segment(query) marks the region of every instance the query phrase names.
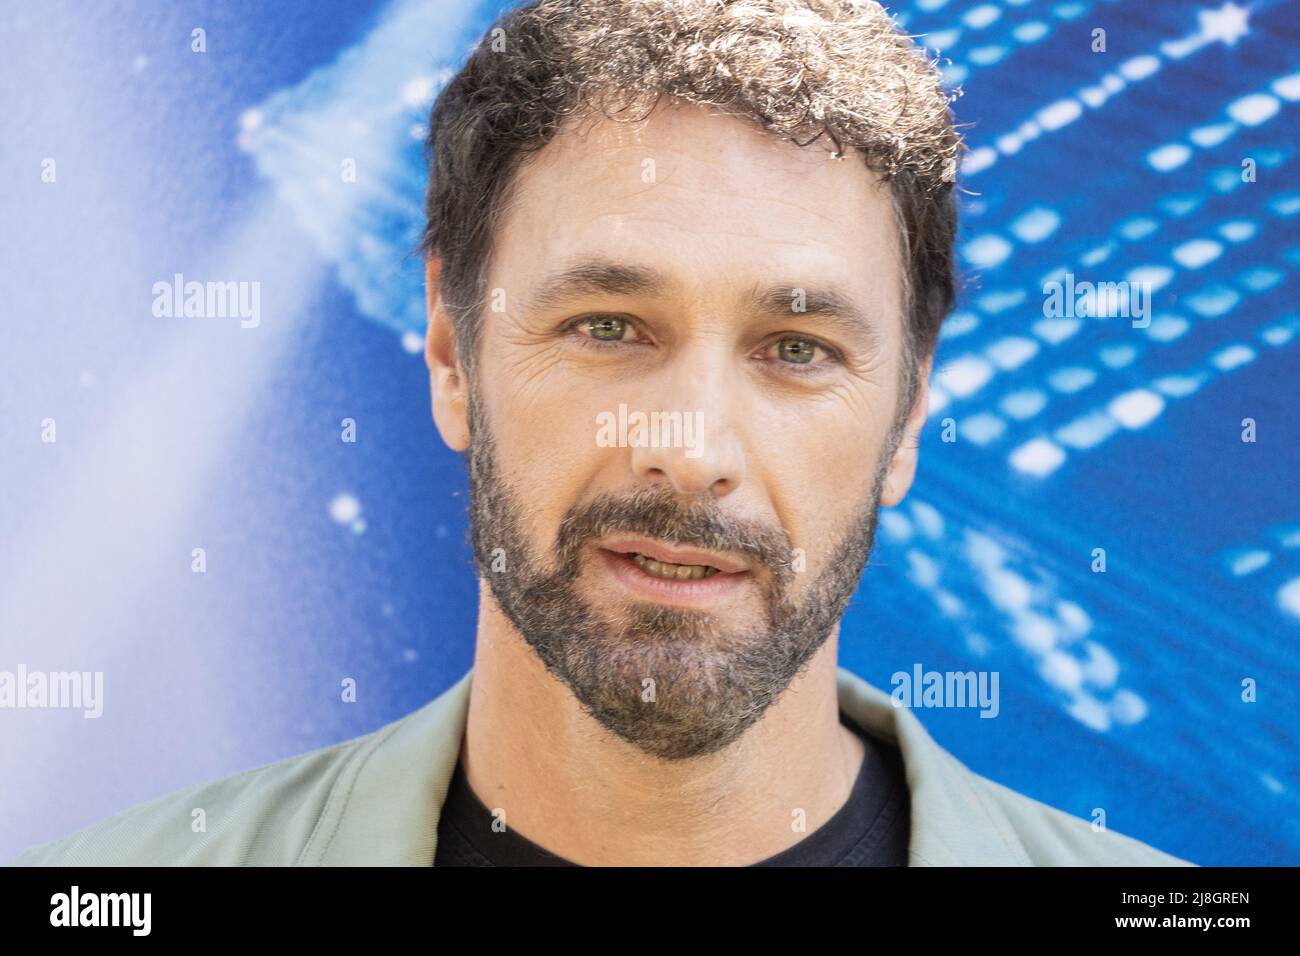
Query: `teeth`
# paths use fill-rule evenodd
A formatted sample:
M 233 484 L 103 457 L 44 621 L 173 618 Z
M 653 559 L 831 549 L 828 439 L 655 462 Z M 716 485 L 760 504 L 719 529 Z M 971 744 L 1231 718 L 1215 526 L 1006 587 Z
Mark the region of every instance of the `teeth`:
M 690 580 L 706 578 L 718 573 L 718 569 L 707 566 L 695 565 L 684 565 L 658 561 L 637 553 L 632 553 L 628 555 L 642 570 L 653 576 L 667 579 L 682 580 Z

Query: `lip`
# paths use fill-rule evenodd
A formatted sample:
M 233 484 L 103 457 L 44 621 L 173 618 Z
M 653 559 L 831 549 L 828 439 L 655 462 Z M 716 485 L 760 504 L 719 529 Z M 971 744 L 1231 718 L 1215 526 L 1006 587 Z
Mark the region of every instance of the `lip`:
M 749 570 L 748 564 L 730 556 L 698 549 L 670 545 L 644 538 L 629 536 L 608 539 L 597 546 L 620 556 L 633 552 L 642 554 L 657 561 L 678 564 L 711 566 L 726 574 L 736 574 Z
M 747 571 L 721 572 L 706 578 L 681 580 L 659 578 L 645 572 L 624 552 L 614 552 L 601 545 L 596 551 L 610 575 L 634 597 L 643 600 L 689 607 L 706 608 L 714 607 L 721 601 L 735 594 L 752 577 Z M 683 561 L 683 563 L 701 563 L 696 561 Z

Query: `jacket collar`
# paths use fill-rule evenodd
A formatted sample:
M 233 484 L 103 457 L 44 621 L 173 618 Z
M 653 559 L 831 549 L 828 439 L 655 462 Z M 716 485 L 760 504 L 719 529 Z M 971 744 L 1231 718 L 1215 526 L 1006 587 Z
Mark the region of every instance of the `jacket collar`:
M 459 755 L 466 722 L 472 670 L 429 704 L 365 737 L 339 773 L 320 819 L 297 861 L 301 865 L 431 865 L 435 851 L 438 820 Z M 936 743 L 909 709 L 894 706 L 889 695 L 841 667 L 836 678 L 840 709 L 864 731 L 899 746 L 911 797 L 910 866 L 953 865 L 1027 865 L 1031 862 L 1006 815 L 975 787 L 976 775 Z

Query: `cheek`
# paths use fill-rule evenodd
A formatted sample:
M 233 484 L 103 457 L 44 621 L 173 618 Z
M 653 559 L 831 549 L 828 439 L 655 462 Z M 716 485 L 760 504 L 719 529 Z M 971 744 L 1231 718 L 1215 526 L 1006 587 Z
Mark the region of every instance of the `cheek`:
M 777 414 L 762 423 L 762 429 L 754 434 L 751 455 L 779 517 L 794 546 L 805 550 L 807 571 L 815 578 L 823 571 L 825 562 L 848 528 L 855 523 L 868 503 L 887 430 L 881 416 L 887 413 L 866 397 L 844 398 L 840 401 L 828 402 L 801 415 Z
M 535 536 L 541 532 L 553 536 L 565 511 L 581 499 L 597 466 L 596 417 L 602 406 L 601 397 L 588 389 L 574 388 L 576 382 L 542 372 L 530 375 L 504 364 L 484 364 L 484 407 L 496 440 L 498 467 L 524 505 Z

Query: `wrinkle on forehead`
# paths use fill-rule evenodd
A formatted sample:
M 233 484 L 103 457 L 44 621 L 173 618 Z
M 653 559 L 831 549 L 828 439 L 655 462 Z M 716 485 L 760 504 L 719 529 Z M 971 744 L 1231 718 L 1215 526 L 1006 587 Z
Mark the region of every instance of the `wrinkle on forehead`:
M 836 275 L 901 339 L 905 320 L 903 257 L 890 186 L 862 162 L 834 159 L 816 144 L 803 148 L 731 115 L 691 104 L 679 109 L 661 109 L 633 122 L 599 116 L 576 120 L 521 168 L 513 200 L 500 221 L 492 285 L 511 287 L 513 302 L 564 260 L 596 252 L 651 264 L 714 288 L 728 280 L 746 281 L 741 271 L 793 284 Z M 653 159 L 653 177 L 642 178 Z

